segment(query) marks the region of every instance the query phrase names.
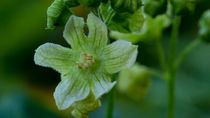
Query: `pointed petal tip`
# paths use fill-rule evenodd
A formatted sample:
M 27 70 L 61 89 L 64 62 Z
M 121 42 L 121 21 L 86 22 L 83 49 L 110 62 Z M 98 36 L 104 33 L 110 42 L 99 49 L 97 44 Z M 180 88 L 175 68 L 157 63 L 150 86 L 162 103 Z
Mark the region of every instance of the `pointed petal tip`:
M 103 91 L 105 92 L 97 95 L 95 95 L 95 99 L 99 99 L 102 95 L 107 93 L 111 91 L 111 89 L 115 86 L 117 82 L 115 81 L 111 83 L 109 87 L 105 90 Z
M 124 69 L 129 68 L 135 63 L 137 57 L 138 51 L 138 46 L 136 45 L 134 45 L 130 42 L 122 40 L 118 40 L 114 42 L 106 47 L 105 52 L 106 59 L 105 62 L 105 67 L 108 73 L 112 73 L 110 74 L 116 73 Z

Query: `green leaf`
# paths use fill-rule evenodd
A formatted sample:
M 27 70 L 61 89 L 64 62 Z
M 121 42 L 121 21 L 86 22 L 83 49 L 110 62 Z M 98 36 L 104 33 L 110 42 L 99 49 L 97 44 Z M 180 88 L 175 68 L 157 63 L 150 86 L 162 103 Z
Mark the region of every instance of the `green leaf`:
M 108 37 L 107 29 L 105 24 L 97 17 L 92 13 L 91 12 L 88 16 L 87 23 L 89 31 L 89 33 L 88 38 L 91 44 L 91 48 L 101 49 L 102 48 L 106 46 L 107 45 Z
M 45 29 L 50 29 L 52 30 L 56 28 L 58 26 L 64 26 L 66 23 L 68 19 L 72 14 L 72 12 L 68 9 L 63 0 L 55 0 L 47 10 L 47 28 Z
M 56 103 L 57 107 L 61 110 L 67 109 L 69 107 L 74 103 L 78 101 L 84 100 L 89 94 L 90 90 L 89 85 L 87 80 L 83 79 L 83 77 L 81 73 L 77 69 L 73 69 L 71 73 L 62 75 L 62 80 L 58 85 L 55 90 L 54 95 L 54 96 Z
M 140 8 L 135 12 L 133 13 L 135 14 L 129 15 L 131 16 L 127 19 L 129 23 L 129 29 L 132 31 L 130 32 L 134 32 L 140 30 L 142 28 L 144 21 L 143 13 L 142 12 L 142 8 Z
M 109 29 L 121 32 L 133 32 L 137 31 L 141 29 L 143 25 L 144 19 L 142 11 L 142 8 L 140 8 L 133 13 L 117 13 L 113 16 L 111 21 L 108 25 L 108 27 Z M 109 15 L 109 13 L 113 11 L 113 10 L 110 5 L 110 3 L 106 3 L 108 4 L 101 4 L 100 9 L 103 19 L 106 19 Z
M 111 44 L 106 47 L 104 51 L 104 63 L 105 69 L 107 72 L 112 74 L 124 69 L 129 68 L 133 65 L 136 60 L 137 54 L 137 48 L 138 46 L 133 45 L 129 42 L 121 40 L 118 40 Z
M 56 0 L 50 5 L 52 6 L 48 7 L 47 12 L 47 29 L 55 29 L 55 26 L 54 26 L 57 20 L 62 12 L 62 10 L 63 10 L 65 6 L 63 2 L 63 0 Z
M 74 16 L 71 16 L 68 21 L 65 27 L 65 29 L 63 35 L 67 42 L 71 45 L 72 49 L 79 50 L 85 50 L 86 42 L 87 44 L 87 39 L 84 33 L 84 22 L 83 18 Z
M 136 43 L 140 41 L 140 40 L 149 42 L 152 41 L 153 41 L 161 37 L 163 29 L 167 28 L 171 23 L 171 22 L 170 18 L 166 15 L 159 15 L 155 18 L 149 17 L 146 18 L 144 26 L 140 32 L 124 33 L 119 32 L 115 31 L 112 31 L 110 35 L 113 38 L 120 40 L 125 40 L 129 41 L 133 43 Z
M 37 48 L 34 56 L 34 60 L 36 64 L 42 66 L 46 67 L 50 67 L 61 73 L 65 72 L 65 73 L 73 66 L 74 58 L 73 54 L 71 49 L 63 47 L 59 45 L 51 43 L 47 43 L 42 45 L 38 48 Z

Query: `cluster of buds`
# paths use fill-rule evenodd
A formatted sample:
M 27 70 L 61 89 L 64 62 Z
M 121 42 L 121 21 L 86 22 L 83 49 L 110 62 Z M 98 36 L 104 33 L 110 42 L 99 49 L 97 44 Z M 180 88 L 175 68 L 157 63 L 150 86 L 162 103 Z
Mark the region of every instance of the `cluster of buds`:
M 90 66 L 94 64 L 95 62 L 94 57 L 91 55 L 86 53 L 82 53 L 80 56 L 80 62 L 77 62 L 77 67 L 80 69 L 87 70 L 89 67 Z

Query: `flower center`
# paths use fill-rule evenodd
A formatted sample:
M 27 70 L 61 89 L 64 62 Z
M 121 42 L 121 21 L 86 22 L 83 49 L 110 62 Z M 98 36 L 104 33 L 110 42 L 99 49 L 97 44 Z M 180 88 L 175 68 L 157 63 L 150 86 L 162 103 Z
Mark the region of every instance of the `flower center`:
M 80 56 L 80 62 L 77 62 L 77 67 L 80 69 L 86 70 L 92 65 L 95 63 L 94 57 L 91 55 L 86 53 L 82 53 Z

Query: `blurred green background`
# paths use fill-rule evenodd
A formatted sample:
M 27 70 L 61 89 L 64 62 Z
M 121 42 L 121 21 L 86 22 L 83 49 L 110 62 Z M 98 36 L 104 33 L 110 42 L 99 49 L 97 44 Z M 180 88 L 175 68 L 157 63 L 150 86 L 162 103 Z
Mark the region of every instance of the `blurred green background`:
M 60 111 L 56 107 L 53 96 L 54 89 L 60 80 L 60 75 L 51 69 L 40 67 L 35 65 L 33 60 L 34 50 L 40 45 L 46 42 L 51 42 L 63 45 L 68 46 L 63 39 L 62 34 L 63 29 L 61 28 L 54 31 L 45 31 L 46 21 L 46 9 L 52 2 L 52 0 L 1 0 L 0 3 L 0 118 L 65 118 L 70 117 L 70 110 Z M 185 59 L 177 74 L 176 87 L 176 118 L 210 118 L 210 45 L 202 44 L 191 52 Z M 117 92 L 115 104 L 114 118 L 165 118 L 167 110 L 167 90 L 165 82 L 155 77 L 152 77 L 151 85 L 144 99 L 138 101 L 134 101 L 127 96 Z M 198 2 L 195 13 L 184 17 L 181 26 L 177 52 L 179 52 L 191 41 L 196 38 L 198 29 L 197 22 L 203 11 L 210 8 L 210 0 L 198 0 Z M 155 46 L 152 44 L 145 44 L 141 42 L 139 44 L 139 51 L 138 62 L 147 66 L 155 68 L 159 68 Z M 106 110 L 106 96 L 104 96 L 102 100 L 102 107 L 101 107 L 90 115 L 90 118 L 104 118 Z M 163 42 L 166 53 L 168 50 L 168 44 L 171 28 L 167 28 L 164 32 Z M 85 16 L 86 12 L 80 7 L 75 9 L 75 12 L 80 16 Z

